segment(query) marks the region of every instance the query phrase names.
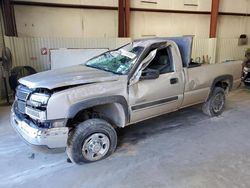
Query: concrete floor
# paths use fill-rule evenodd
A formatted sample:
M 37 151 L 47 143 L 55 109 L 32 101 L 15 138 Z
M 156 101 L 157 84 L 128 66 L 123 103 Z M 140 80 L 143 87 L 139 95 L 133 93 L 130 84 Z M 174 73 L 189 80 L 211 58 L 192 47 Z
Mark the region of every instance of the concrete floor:
M 230 94 L 227 103 L 227 107 L 222 116 L 215 118 L 210 118 L 202 114 L 198 106 L 182 110 L 178 112 L 156 118 L 125 128 L 119 132 L 119 142 L 117 151 L 110 157 L 100 162 L 78 166 L 66 162 L 66 153 L 53 153 L 33 149 L 22 142 L 9 125 L 9 107 L 0 107 L 0 187 L 24 187 L 28 188 L 49 187 L 73 188 L 84 187 L 88 188 L 97 187 L 115 187 L 137 187 L 146 187 L 193 188 L 200 187 L 204 188 L 233 187 L 237 188 L 250 187 L 250 90 L 242 88 Z

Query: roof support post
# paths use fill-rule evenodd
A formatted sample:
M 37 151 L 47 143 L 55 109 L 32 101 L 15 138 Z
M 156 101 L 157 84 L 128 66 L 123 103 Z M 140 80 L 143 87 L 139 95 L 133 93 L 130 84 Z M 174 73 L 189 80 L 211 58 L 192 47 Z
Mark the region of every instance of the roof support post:
M 212 0 L 211 14 L 210 25 L 210 33 L 209 37 L 212 38 L 216 38 L 217 29 L 217 25 L 219 10 L 219 4 L 220 0 Z
M 125 0 L 125 37 L 129 37 L 130 35 L 130 0 Z
M 125 32 L 124 28 L 125 24 L 124 20 L 125 20 L 124 4 L 124 0 L 118 0 L 118 37 L 124 37 L 125 33 L 124 30 Z
M 10 0 L 3 0 L 1 3 L 2 7 L 2 11 L 5 31 L 5 35 L 8 36 L 17 36 L 16 25 L 14 11 L 13 3 L 12 5 Z
M 130 0 L 118 0 L 118 37 L 129 37 L 130 25 Z

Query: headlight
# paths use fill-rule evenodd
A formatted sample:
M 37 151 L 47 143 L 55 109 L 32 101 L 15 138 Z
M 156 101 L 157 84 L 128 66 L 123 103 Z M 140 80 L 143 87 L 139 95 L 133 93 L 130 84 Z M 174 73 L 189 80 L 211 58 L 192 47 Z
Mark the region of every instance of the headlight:
M 50 96 L 45 94 L 37 93 L 35 93 L 31 95 L 29 101 L 30 105 L 37 107 L 39 107 L 43 105 L 46 105 L 48 102 Z

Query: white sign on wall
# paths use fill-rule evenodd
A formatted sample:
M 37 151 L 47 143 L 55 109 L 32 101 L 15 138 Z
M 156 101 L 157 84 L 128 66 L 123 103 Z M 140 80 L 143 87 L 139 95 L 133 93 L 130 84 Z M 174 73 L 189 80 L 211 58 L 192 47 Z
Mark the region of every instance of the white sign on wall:
M 70 66 L 75 65 L 82 64 L 86 62 L 88 60 L 105 52 L 109 50 L 107 48 L 95 49 L 70 49 L 64 48 L 62 49 L 54 49 L 50 50 L 50 57 L 51 69 L 56 69 Z

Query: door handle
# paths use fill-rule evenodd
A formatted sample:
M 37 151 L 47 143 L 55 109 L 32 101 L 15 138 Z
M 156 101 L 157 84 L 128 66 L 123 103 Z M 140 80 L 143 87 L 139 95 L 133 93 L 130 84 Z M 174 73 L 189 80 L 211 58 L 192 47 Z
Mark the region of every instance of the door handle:
M 171 78 L 170 80 L 170 84 L 177 84 L 178 82 L 178 78 Z

